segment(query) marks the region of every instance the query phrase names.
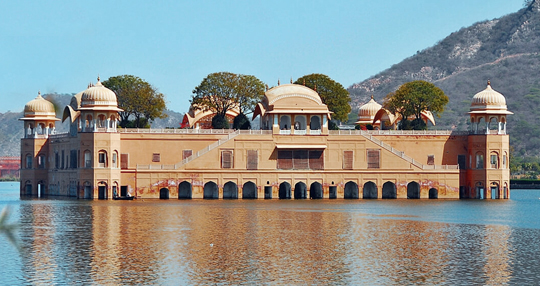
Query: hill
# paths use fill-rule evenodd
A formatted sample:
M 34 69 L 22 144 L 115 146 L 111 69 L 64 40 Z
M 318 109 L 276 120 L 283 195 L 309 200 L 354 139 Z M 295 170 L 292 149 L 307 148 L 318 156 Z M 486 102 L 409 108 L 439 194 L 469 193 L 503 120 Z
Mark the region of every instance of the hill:
M 433 46 L 414 55 L 368 79 L 352 85 L 348 89 L 352 98 L 353 107 L 357 108 L 368 100 L 372 94 L 380 104 L 387 94 L 396 90 L 401 84 L 414 80 L 424 80 L 432 82 L 443 90 L 450 97 L 450 102 L 437 123 L 436 129 L 447 129 L 468 130 L 468 113 L 472 96 L 486 87 L 487 80 L 491 80 L 492 87 L 506 96 L 508 109 L 516 114 L 508 117 L 508 131 L 511 137 L 511 143 L 517 155 L 526 156 L 540 156 L 540 150 L 540 109 L 540 14 L 540 3 L 536 0 L 530 2 L 528 6 L 516 12 L 497 19 L 479 22 L 453 33 Z

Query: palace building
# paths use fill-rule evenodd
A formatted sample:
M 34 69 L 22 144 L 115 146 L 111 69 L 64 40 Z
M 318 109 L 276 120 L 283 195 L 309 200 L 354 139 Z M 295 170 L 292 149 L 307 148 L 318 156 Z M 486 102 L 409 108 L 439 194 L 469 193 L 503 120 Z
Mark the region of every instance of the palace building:
M 191 109 L 182 122 L 190 129 L 133 129 L 117 127 L 119 109 L 115 93 L 103 86 L 98 78 L 98 82 L 74 96 L 64 111 L 62 121 L 70 124 L 69 133 L 58 134 L 54 128 L 57 121 L 53 104 L 39 95 L 25 105 L 23 118 L 25 134 L 21 141 L 21 197 L 55 196 L 85 199 L 107 199 L 130 196 L 139 198 L 184 199 L 206 198 L 211 199 L 329 199 L 338 198 L 361 199 L 456 199 L 460 198 L 497 199 L 509 198 L 509 137 L 506 133 L 506 116 L 512 114 L 507 109 L 505 97 L 488 86 L 473 97 L 469 113 L 471 131 L 408 131 L 394 130 L 398 118 L 372 99 L 360 109 L 357 125 L 371 125 L 373 130 L 329 130 L 328 125 L 332 115 L 316 91 L 302 85 L 286 84 L 269 89 L 252 114 L 260 121 L 260 130 L 219 130 L 207 128 L 212 115 Z M 435 122 L 427 110 L 423 115 L 425 121 Z M 232 119 L 238 111 L 232 110 L 228 114 Z

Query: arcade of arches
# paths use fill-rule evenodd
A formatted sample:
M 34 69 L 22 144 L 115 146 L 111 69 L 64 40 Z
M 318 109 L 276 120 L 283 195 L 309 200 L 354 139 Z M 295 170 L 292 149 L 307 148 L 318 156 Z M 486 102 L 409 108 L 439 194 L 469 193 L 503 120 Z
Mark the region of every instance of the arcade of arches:
M 332 185 L 325 186 L 317 181 L 313 182 L 309 185 L 302 181 L 297 181 L 293 186 L 290 182 L 284 181 L 275 186 L 266 186 L 259 188 L 253 181 L 248 181 L 239 186 L 234 182 L 228 181 L 221 188 L 215 181 L 209 181 L 203 184 L 203 199 L 259 199 L 259 191 L 264 192 L 264 199 L 319 199 L 328 198 L 333 199 L 338 198 L 336 191 L 337 187 Z M 348 181 L 343 186 L 343 194 L 339 198 L 350 199 L 398 199 L 398 193 L 396 184 L 390 181 L 384 182 L 381 187 L 371 181 L 367 181 L 362 186 L 353 181 Z M 422 198 L 439 199 L 439 190 L 436 188 L 430 188 L 422 191 L 420 184 L 415 181 L 407 182 L 406 189 L 406 196 L 401 197 L 411 199 L 418 199 Z M 193 184 L 187 181 L 183 181 L 178 184 L 178 199 L 193 199 Z M 159 190 L 159 199 L 165 199 L 173 198 L 169 189 L 165 187 Z M 272 196 L 273 190 L 276 190 L 276 196 Z

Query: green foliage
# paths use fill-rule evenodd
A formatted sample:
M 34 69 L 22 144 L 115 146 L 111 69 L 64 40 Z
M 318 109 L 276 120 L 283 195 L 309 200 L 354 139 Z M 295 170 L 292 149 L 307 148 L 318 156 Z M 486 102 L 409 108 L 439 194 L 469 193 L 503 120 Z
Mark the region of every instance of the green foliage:
M 404 84 L 396 91 L 387 95 L 384 101 L 384 107 L 395 114 L 401 114 L 403 123 L 401 125 L 403 130 L 408 130 L 409 126 L 415 130 L 421 130 L 426 127 L 417 122 L 422 119 L 421 114 L 424 111 L 430 111 L 435 115 L 440 116 L 449 100 L 442 90 L 431 83 L 420 80 L 409 82 Z M 408 118 L 414 116 L 414 124 L 408 124 Z
M 401 120 L 398 125 L 398 129 L 403 130 L 427 130 L 427 126 L 425 122 L 421 119 L 415 119 L 411 121 L 412 120 L 403 119 L 405 120 Z
M 116 93 L 119 107 L 124 111 L 119 112 L 120 118 L 120 127 L 136 127 L 140 128 L 147 127 L 155 118 L 164 118 L 167 116 L 164 112 L 166 109 L 165 99 L 163 94 L 158 92 L 152 85 L 140 78 L 132 75 L 123 75 L 110 78 L 102 83 L 102 84 Z
M 243 75 L 226 72 L 211 73 L 204 79 L 199 86 L 195 87 L 191 101 L 192 107 L 198 109 L 205 111 L 210 110 L 217 114 L 225 116 L 226 112 L 230 109 L 237 107 L 241 113 L 248 114 L 253 111 L 257 103 L 261 101 L 265 90 L 265 86 L 263 82 L 251 75 Z
M 343 122 L 347 121 L 349 112 L 352 110 L 350 104 L 351 99 L 348 91 L 339 83 L 333 80 L 329 77 L 323 74 L 310 74 L 299 78 L 293 83 L 298 84 L 305 84 L 306 86 L 316 90 L 320 96 L 323 103 L 327 105 L 330 111 L 335 112 L 332 116 L 333 119 Z
M 246 130 L 251 129 L 251 124 L 249 120 L 245 114 L 241 113 L 235 117 L 233 123 L 233 129 L 237 129 Z
M 215 129 L 229 129 L 229 123 L 225 115 L 217 114 L 212 118 L 212 128 Z
M 329 123 L 328 126 L 329 130 L 339 130 L 339 126 L 338 125 L 334 120 L 331 120 L 327 123 Z

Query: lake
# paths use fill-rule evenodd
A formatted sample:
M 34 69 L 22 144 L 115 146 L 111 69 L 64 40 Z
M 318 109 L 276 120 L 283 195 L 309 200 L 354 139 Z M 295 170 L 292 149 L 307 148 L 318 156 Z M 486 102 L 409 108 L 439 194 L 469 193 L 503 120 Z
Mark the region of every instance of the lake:
M 68 284 L 123 285 L 127 284 L 164 285 L 282 285 L 287 284 L 308 285 L 471 285 L 528 285 L 540 283 L 540 190 L 512 190 L 511 200 L 342 200 L 163 200 L 103 201 L 43 199 L 19 200 L 19 183 L 3 182 L 0 186 L 0 210 L 7 206 L 12 210 L 8 222 L 20 224 L 15 236 L 19 249 L 0 233 L 0 279 L 3 285 L 34 284 Z

